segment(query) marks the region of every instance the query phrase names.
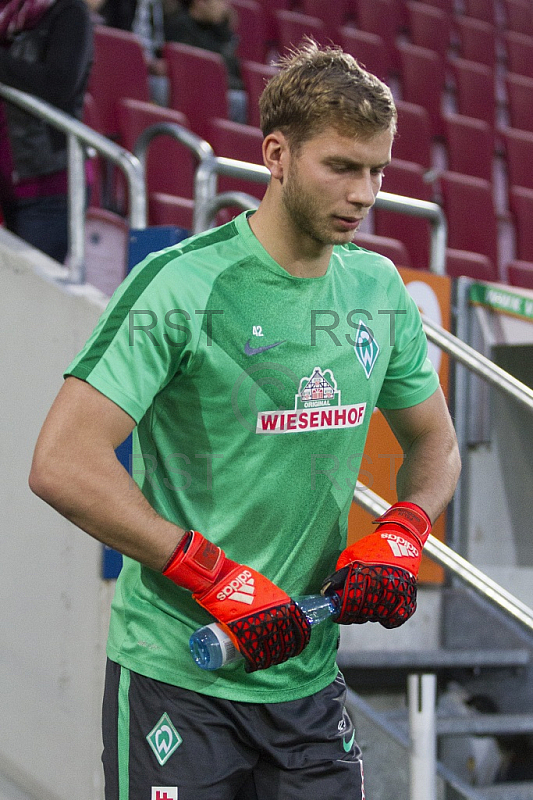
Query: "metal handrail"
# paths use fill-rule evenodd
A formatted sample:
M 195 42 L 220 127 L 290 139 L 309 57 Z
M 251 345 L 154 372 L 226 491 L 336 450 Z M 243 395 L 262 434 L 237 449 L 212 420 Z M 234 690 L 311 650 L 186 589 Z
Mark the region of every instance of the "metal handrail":
M 424 552 L 440 565 L 449 570 L 459 579 L 524 626 L 529 632 L 533 632 L 533 610 L 512 595 L 488 576 L 435 537 L 430 534 L 424 548 Z M 354 501 L 373 516 L 379 517 L 387 510 L 389 504 L 358 480 L 353 497 Z
M 132 228 L 143 229 L 147 223 L 147 209 L 146 190 L 142 165 L 136 156 L 78 120 L 37 97 L 0 83 L 0 97 L 13 103 L 27 112 L 42 119 L 67 136 L 68 165 L 69 253 L 69 282 L 83 284 L 85 277 L 85 264 L 84 217 L 86 197 L 84 164 L 86 155 L 84 148 L 89 147 L 113 163 L 124 173 L 129 191 L 129 223 Z
M 436 274 L 445 274 L 445 257 L 447 242 L 447 227 L 446 218 L 442 209 L 438 204 L 381 191 L 376 196 L 375 207 L 391 211 L 428 219 L 431 224 L 430 262 L 429 269 Z M 204 183 L 211 185 L 214 176 L 222 175 L 267 184 L 270 179 L 270 173 L 266 167 L 252 164 L 234 159 L 215 156 L 211 159 L 206 159 L 198 169 L 196 186 L 199 193 L 204 199 L 208 193 L 204 190 Z M 214 225 L 216 213 L 210 204 L 204 205 L 199 201 L 199 209 L 195 220 L 194 233 L 206 230 Z M 195 196 L 195 207 L 198 200 Z
M 469 369 L 492 385 L 515 399 L 529 410 L 533 412 L 533 390 L 510 374 L 495 364 L 489 359 L 470 346 L 447 331 L 425 315 L 421 314 L 424 330 L 428 339 Z
M 162 135 L 170 136 L 189 149 L 199 162 L 194 174 L 194 194 L 195 198 L 193 214 L 193 231 L 197 230 L 197 220 L 200 208 L 205 208 L 213 199 L 216 195 L 216 176 L 207 176 L 204 180 L 204 172 L 200 168 L 203 162 L 215 157 L 211 145 L 193 132 L 177 123 L 167 122 L 162 121 L 149 126 L 140 134 L 135 143 L 133 150 L 134 155 L 138 157 L 143 167 L 143 174 L 146 175 L 146 164 L 148 148 L 153 139 Z

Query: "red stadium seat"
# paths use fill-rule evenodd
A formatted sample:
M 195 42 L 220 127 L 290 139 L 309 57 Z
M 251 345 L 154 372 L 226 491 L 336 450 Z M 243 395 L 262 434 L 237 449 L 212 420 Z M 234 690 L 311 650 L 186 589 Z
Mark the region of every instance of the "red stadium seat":
M 446 145 L 448 157 L 448 170 L 465 174 L 491 182 L 493 178 L 494 158 L 494 135 L 489 125 L 484 121 L 456 114 L 450 114 L 445 116 L 446 134 Z
M 428 111 L 431 124 L 432 136 L 441 137 L 445 134 L 442 113 L 442 104 L 445 85 L 445 68 L 443 59 L 434 51 L 408 43 L 399 43 L 398 48 L 401 64 L 401 75 L 402 99 L 412 103 L 421 105 Z
M 175 139 L 168 135 L 156 135 L 149 145 L 146 158 L 146 183 L 148 194 L 160 192 L 193 198 L 193 189 L 194 173 L 196 166 L 196 159 L 190 150 Z M 124 98 L 119 105 L 119 123 L 121 135 L 125 147 L 132 152 L 140 135 L 146 128 L 159 123 L 177 124 L 188 129 L 188 121 L 185 115 L 172 109 L 165 108 L 151 104 Z
M 521 187 L 511 187 L 509 194 L 510 209 L 514 219 L 515 224 L 516 244 L 516 255 L 518 259 L 528 261 L 533 261 L 533 190 Z
M 430 257 L 430 224 L 427 220 L 413 217 L 401 213 L 375 208 L 373 212 L 374 220 L 374 232 L 378 235 L 400 240 L 406 247 L 410 256 L 412 267 L 422 269 L 428 269 Z M 417 164 L 394 159 L 386 169 L 382 187 L 384 191 L 427 201 L 432 199 L 432 191 L 430 186 L 424 179 L 425 168 Z
M 503 4 L 506 20 L 505 19 L 506 30 L 524 34 L 529 36 L 533 36 L 533 10 L 529 0 L 503 0 Z
M 401 11 L 401 4 L 394 0 L 356 0 L 356 17 L 357 27 L 365 31 L 376 34 L 381 36 L 384 42 L 388 62 L 394 71 L 398 71 L 400 67 L 400 62 L 396 45 L 396 38 L 403 22 L 403 17 Z
M 443 58 L 447 56 L 450 46 L 450 39 L 451 27 L 449 14 L 441 9 L 423 2 L 413 2 L 407 2 L 410 38 L 413 44 L 435 51 Z
M 281 55 L 298 46 L 306 35 L 311 37 L 320 44 L 325 45 L 329 43 L 329 33 L 324 22 L 319 17 L 311 17 L 302 13 L 284 10 L 279 10 L 276 14 L 278 26 L 278 42 Z
M 497 281 L 498 277 L 494 265 L 488 257 L 480 254 L 451 248 L 447 248 L 446 253 L 446 274 L 453 278 L 457 278 L 463 276 L 477 280 L 488 281 Z
M 266 57 L 268 49 L 267 16 L 263 5 L 257 0 L 231 0 L 231 5 L 236 13 L 236 33 L 239 40 L 237 50 L 237 54 L 240 60 L 253 59 L 263 61 Z
M 324 2 L 324 0 L 301 0 L 300 6 L 304 14 L 321 19 L 324 24 L 329 35 L 334 39 L 336 39 L 337 29 L 346 23 L 348 15 L 347 3 L 343 0 L 335 0 L 335 2 Z
M 353 26 L 341 26 L 338 31 L 338 35 L 339 43 L 342 47 L 344 51 L 356 58 L 361 65 L 370 72 L 384 81 L 388 76 L 390 71 L 390 66 L 382 37 L 376 34 L 354 28 Z
M 112 138 L 117 138 L 119 133 L 118 116 L 118 101 L 124 96 L 148 102 L 150 97 L 148 72 L 145 56 L 140 40 L 133 33 L 97 24 L 94 29 L 94 62 L 89 79 L 88 90 L 94 100 L 101 133 Z
M 403 242 L 387 237 L 366 233 L 357 233 L 353 243 L 364 248 L 378 253 L 390 259 L 398 267 L 411 267 L 411 260 L 407 249 Z
M 493 268 L 494 280 L 498 278 L 498 250 L 497 221 L 493 198 L 492 186 L 488 181 L 452 172 L 443 172 L 440 177 L 440 185 L 444 209 L 448 223 L 448 246 L 453 249 L 468 251 L 480 254 L 488 258 Z
M 507 168 L 508 182 L 510 186 L 521 186 L 533 190 L 533 171 L 530 166 L 533 162 L 533 132 L 524 131 L 511 128 L 502 129 L 502 137 L 505 149 Z
M 86 213 L 85 228 L 85 250 L 86 282 L 102 291 L 106 296 L 111 296 L 126 275 L 129 230 L 129 226 L 125 219 L 117 214 L 105 209 L 89 207 Z
M 484 21 L 492 25 L 495 25 L 495 7 L 494 0 L 464 0 L 464 13 L 468 16 Z
M 494 69 L 496 64 L 496 30 L 494 26 L 482 20 L 463 15 L 456 18 L 454 23 L 458 38 L 459 50 L 459 54 L 461 58 L 483 64 Z
M 507 103 L 510 125 L 514 128 L 533 132 L 533 79 L 524 76 L 508 73 L 505 78 L 505 82 L 507 93 Z
M 510 31 L 504 33 L 504 39 L 507 61 L 507 69 L 512 73 L 533 79 L 533 37 Z
M 459 114 L 483 120 L 489 124 L 491 130 L 495 130 L 496 118 L 496 90 L 494 70 L 484 64 L 460 58 L 456 58 L 451 63 L 455 85 L 457 109 Z
M 194 200 L 164 193 L 155 192 L 150 195 L 148 203 L 150 224 L 155 226 L 160 225 L 166 226 L 170 225 L 183 228 L 188 231 L 192 231 L 194 207 Z
M 513 260 L 507 265 L 508 281 L 511 286 L 513 286 L 533 290 L 533 262 L 529 262 L 517 260 Z
M 229 118 L 229 111 L 227 94 L 228 88 L 226 66 L 221 55 L 199 48 L 168 41 L 163 48 L 163 55 L 167 63 L 170 89 L 169 106 L 185 114 L 193 131 L 198 135 L 205 139 L 209 128 L 209 120 L 215 117 Z
M 429 170 L 432 163 L 432 148 L 431 126 L 428 112 L 424 107 L 401 100 L 397 100 L 396 105 L 398 116 L 397 132 L 393 146 L 393 154 L 396 159 L 416 163 Z
M 259 128 L 241 124 L 222 119 L 211 120 L 209 141 L 213 148 L 216 155 L 236 159 L 254 164 L 263 164 L 262 151 L 263 135 Z M 218 180 L 218 192 L 233 191 L 247 192 L 260 200 L 264 195 L 266 184 L 248 181 L 224 176 L 220 176 Z
M 241 65 L 241 72 L 243 81 L 248 97 L 248 123 L 252 126 L 259 127 L 260 123 L 260 116 L 258 103 L 267 81 L 279 71 L 276 67 L 251 61 L 244 61 Z

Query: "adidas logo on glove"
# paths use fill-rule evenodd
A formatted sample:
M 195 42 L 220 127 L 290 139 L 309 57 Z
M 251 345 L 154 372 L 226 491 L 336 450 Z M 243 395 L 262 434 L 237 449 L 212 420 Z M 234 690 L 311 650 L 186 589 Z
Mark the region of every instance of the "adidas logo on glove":
M 222 601 L 228 598 L 232 600 L 250 605 L 254 602 L 255 582 L 251 572 L 248 570 L 244 570 L 221 590 L 217 595 L 217 600 Z
M 395 557 L 406 557 L 417 558 L 419 555 L 419 551 L 417 547 L 399 535 L 384 533 L 386 534 L 381 534 L 381 538 L 386 539 Z

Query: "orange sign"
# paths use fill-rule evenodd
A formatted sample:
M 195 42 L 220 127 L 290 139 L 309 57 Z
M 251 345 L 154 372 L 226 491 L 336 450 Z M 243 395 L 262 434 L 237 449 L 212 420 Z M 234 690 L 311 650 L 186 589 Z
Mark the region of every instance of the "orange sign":
M 396 501 L 396 475 L 402 460 L 402 451 L 380 411 L 376 410 L 372 417 L 366 446 L 361 464 L 359 480 L 378 495 L 391 504 Z M 422 313 L 445 329 L 450 331 L 451 279 L 445 276 L 439 276 L 429 272 L 400 267 L 399 271 L 410 294 L 417 304 Z M 352 543 L 371 532 L 371 515 L 354 502 L 350 510 L 348 530 L 348 542 Z M 448 397 L 449 381 L 449 366 L 448 357 L 437 347 L 429 343 L 429 356 L 438 373 L 445 396 Z M 443 579 L 443 569 L 427 557 L 423 557 L 420 573 L 420 582 L 429 583 L 440 583 Z M 435 523 L 432 533 L 443 542 L 445 538 L 445 513 Z

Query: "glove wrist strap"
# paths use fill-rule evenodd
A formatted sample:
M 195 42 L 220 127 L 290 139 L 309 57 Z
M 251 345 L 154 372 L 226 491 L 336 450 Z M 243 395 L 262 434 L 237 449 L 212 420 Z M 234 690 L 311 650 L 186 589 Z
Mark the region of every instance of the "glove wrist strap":
M 423 547 L 431 531 L 431 522 L 427 514 L 421 507 L 414 503 L 408 502 L 399 502 L 394 504 L 382 515 L 373 522 L 379 526 L 384 523 L 394 523 L 400 526 L 415 536 Z
M 180 542 L 163 571 L 164 575 L 178 585 L 193 592 L 203 592 L 215 582 L 225 560 L 225 555 L 222 550 L 204 537 L 197 531 L 189 531 Z

